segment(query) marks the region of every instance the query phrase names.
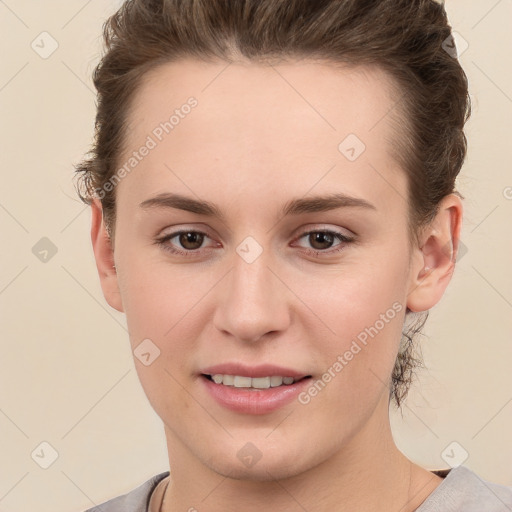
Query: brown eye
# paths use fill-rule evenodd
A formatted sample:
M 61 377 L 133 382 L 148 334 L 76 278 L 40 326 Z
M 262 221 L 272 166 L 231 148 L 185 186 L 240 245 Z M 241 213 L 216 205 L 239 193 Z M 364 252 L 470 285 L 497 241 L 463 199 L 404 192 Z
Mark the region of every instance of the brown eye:
M 313 249 L 322 250 L 327 249 L 331 247 L 333 243 L 335 238 L 332 234 L 325 232 L 313 232 L 309 234 L 309 241 Z
M 204 240 L 204 235 L 198 232 L 194 232 L 184 232 L 180 234 L 178 240 L 181 246 L 185 249 L 192 250 L 196 250 L 200 248 Z
M 190 257 L 196 257 L 201 255 L 207 247 L 202 247 L 206 239 L 211 239 L 206 233 L 194 230 L 185 230 L 174 231 L 159 238 L 155 239 L 155 243 L 165 250 L 175 255 Z
M 300 236 L 298 240 L 304 240 L 306 247 L 300 243 L 299 246 L 306 250 L 305 252 L 309 254 L 314 254 L 315 257 L 329 256 L 344 250 L 349 244 L 355 241 L 355 237 L 348 236 L 340 232 L 336 231 L 322 229 L 318 229 L 305 232 Z

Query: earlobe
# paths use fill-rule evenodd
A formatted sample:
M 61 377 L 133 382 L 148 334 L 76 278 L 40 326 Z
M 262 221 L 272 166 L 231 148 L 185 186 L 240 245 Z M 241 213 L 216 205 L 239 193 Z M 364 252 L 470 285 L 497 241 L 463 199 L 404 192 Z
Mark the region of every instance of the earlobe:
M 98 199 L 94 199 L 91 205 L 92 212 L 91 227 L 91 239 L 93 247 L 94 255 L 102 289 L 104 296 L 110 306 L 123 313 L 123 308 L 118 283 L 118 277 L 114 259 L 114 253 L 110 238 L 107 232 L 104 221 L 101 203 Z
M 411 311 L 418 312 L 429 310 L 440 301 L 453 274 L 458 247 L 462 222 L 462 203 L 458 195 L 450 194 L 441 201 L 436 217 L 423 231 L 420 242 L 420 247 L 416 248 L 411 268 L 410 283 L 407 299 L 407 306 Z

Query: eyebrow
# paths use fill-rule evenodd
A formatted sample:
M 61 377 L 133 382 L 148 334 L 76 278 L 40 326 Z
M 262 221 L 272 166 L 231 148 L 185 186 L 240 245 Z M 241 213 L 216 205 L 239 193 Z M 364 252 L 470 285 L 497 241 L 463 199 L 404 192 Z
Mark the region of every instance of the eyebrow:
M 373 204 L 363 199 L 351 196 L 341 193 L 334 194 L 293 199 L 284 204 L 281 210 L 281 216 L 295 215 L 328 211 L 340 208 L 360 208 L 377 211 L 377 209 Z M 218 218 L 225 221 L 225 217 L 218 206 L 205 200 L 197 200 L 189 197 L 174 193 L 163 193 L 143 201 L 139 206 L 144 209 L 161 208 L 171 208 L 178 209 L 197 214 Z

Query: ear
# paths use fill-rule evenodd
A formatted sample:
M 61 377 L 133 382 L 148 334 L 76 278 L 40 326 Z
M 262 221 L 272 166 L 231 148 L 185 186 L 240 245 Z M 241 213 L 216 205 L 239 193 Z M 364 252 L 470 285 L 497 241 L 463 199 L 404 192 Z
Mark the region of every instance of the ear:
M 91 205 L 92 210 L 91 239 L 98 272 L 103 293 L 106 300 L 110 306 L 123 313 L 123 308 L 119 289 L 117 272 L 115 267 L 113 247 L 104 222 L 101 203 L 98 199 L 94 199 Z
M 458 195 L 450 194 L 441 201 L 436 218 L 422 231 L 418 247 L 414 248 L 411 260 L 411 267 L 410 282 L 407 300 L 407 306 L 411 311 L 418 312 L 425 311 L 431 308 L 440 301 L 455 269 L 456 256 L 458 251 L 463 211 L 462 203 Z

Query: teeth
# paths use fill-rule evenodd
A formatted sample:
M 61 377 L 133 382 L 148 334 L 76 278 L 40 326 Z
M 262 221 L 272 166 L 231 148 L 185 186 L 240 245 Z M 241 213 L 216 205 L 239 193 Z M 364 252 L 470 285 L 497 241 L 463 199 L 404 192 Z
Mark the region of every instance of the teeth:
M 220 374 L 211 375 L 212 380 L 217 384 L 232 386 L 239 388 L 246 388 L 267 389 L 271 387 L 277 387 L 283 385 L 290 385 L 301 379 L 299 378 L 275 376 L 254 378 L 243 376 L 226 375 Z
M 225 385 L 234 385 L 234 383 L 235 377 L 231 375 L 217 375 L 217 377 L 221 377 L 221 381 L 216 383 L 221 383 Z
M 283 378 L 279 376 L 272 376 L 274 377 L 270 377 L 270 385 L 271 387 L 275 387 L 279 386 L 283 384 Z
M 270 377 L 263 377 L 261 378 L 253 378 L 251 379 L 252 383 L 252 387 L 260 389 L 266 389 L 270 388 Z
M 252 379 L 249 377 L 238 376 L 234 376 L 234 387 L 240 388 L 241 387 L 251 387 L 251 383 Z

